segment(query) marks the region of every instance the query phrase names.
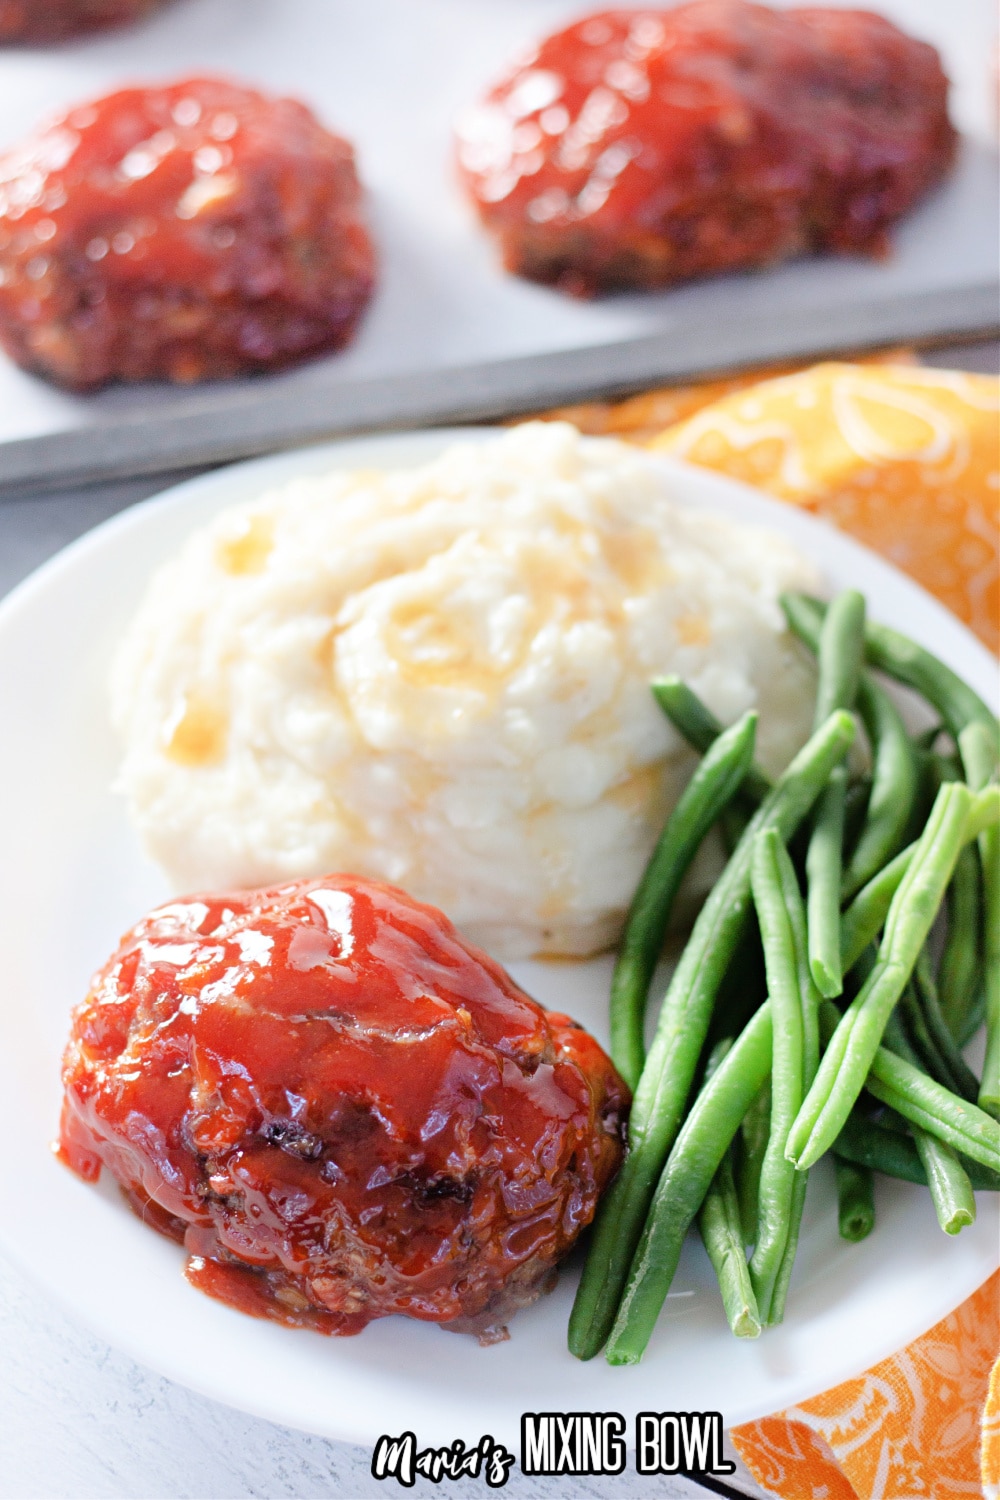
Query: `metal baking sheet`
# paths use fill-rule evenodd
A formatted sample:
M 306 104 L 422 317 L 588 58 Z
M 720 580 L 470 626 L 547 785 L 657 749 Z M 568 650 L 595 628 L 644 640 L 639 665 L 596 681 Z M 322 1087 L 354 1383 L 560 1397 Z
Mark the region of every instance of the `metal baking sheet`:
M 74 398 L 0 361 L 0 493 L 215 462 L 336 433 L 396 425 L 485 418 L 686 375 L 893 341 L 986 332 L 996 325 L 998 188 L 995 140 L 995 11 L 990 0 L 880 0 L 884 13 L 941 48 L 953 86 L 953 113 L 964 137 L 957 171 L 897 231 L 888 261 L 810 258 L 762 272 L 719 278 L 663 292 L 580 302 L 505 275 L 455 183 L 451 147 L 451 123 L 508 61 L 540 35 L 597 4 L 579 0 L 178 0 L 147 24 L 116 35 L 52 48 L 0 51 L 0 144 L 14 140 L 45 114 L 127 82 L 216 70 L 302 99 L 356 144 L 381 258 L 380 288 L 353 348 L 286 374 L 185 389 L 148 385 Z

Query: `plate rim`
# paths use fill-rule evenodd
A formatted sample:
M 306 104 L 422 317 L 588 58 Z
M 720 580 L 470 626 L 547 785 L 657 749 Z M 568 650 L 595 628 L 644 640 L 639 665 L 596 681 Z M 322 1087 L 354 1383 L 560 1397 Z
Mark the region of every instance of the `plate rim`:
M 245 477 L 274 475 L 276 484 L 287 469 L 289 479 L 314 472 L 312 465 L 323 465 L 328 458 L 372 448 L 395 447 L 433 448 L 448 442 L 481 441 L 510 430 L 510 425 L 476 424 L 373 432 L 292 448 L 215 467 L 169 485 L 102 520 L 38 565 L 0 600 L 0 629 L 6 628 L 8 618 L 57 577 L 114 537 L 142 527 L 149 516 L 205 494 L 211 496 L 218 488 Z M 744 481 L 676 456 L 626 443 L 668 474 L 690 479 L 732 496 L 756 511 L 744 524 L 765 526 L 771 516 L 793 537 L 823 535 L 835 548 L 863 553 L 868 566 L 891 576 L 894 584 L 924 611 L 963 636 L 963 645 L 983 662 L 993 665 L 988 649 L 967 626 L 919 582 L 882 555 L 802 506 L 779 498 Z M 619 441 L 612 437 L 583 434 L 589 441 Z M 215 501 L 210 514 L 218 514 Z

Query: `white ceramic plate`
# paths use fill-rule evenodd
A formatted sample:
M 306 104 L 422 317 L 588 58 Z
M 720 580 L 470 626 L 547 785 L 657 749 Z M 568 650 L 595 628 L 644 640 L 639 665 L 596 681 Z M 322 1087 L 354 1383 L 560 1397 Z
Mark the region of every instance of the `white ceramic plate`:
M 59 1061 L 69 1010 L 124 928 L 166 893 L 158 874 L 141 856 L 111 785 L 117 755 L 106 718 L 105 678 L 109 655 L 152 569 L 197 524 L 225 505 L 295 475 L 341 466 L 405 463 L 429 457 L 456 434 L 430 432 L 343 443 L 241 465 L 191 481 L 102 525 L 42 568 L 0 606 L 0 831 L 0 954 L 0 1093 L 11 1128 L 0 1162 L 1 1239 L 23 1266 L 111 1343 L 183 1385 L 271 1420 L 361 1444 L 411 1428 L 424 1444 L 488 1434 L 516 1449 L 522 1411 L 609 1410 L 632 1418 L 637 1410 L 720 1410 L 731 1426 L 797 1402 L 860 1371 L 917 1336 L 959 1304 L 990 1274 L 998 1258 L 995 1202 L 981 1195 L 979 1222 L 953 1241 L 938 1230 L 926 1191 L 880 1179 L 877 1232 L 859 1246 L 838 1239 L 831 1181 L 823 1163 L 814 1173 L 785 1324 L 751 1345 L 731 1338 L 703 1249 L 691 1239 L 644 1363 L 626 1370 L 572 1359 L 564 1337 L 576 1274 L 564 1273 L 556 1292 L 513 1320 L 510 1342 L 490 1348 L 399 1317 L 374 1323 L 358 1338 L 336 1340 L 252 1320 L 192 1291 L 182 1277 L 180 1249 L 141 1226 L 109 1184 L 88 1188 L 48 1154 L 59 1107 Z M 708 472 L 669 463 L 688 503 L 782 530 L 820 563 L 832 585 L 860 587 L 876 615 L 924 641 L 990 700 L 996 694 L 995 667 L 984 648 L 934 600 L 879 559 L 818 521 Z M 604 1038 L 609 962 L 515 965 L 516 976 L 544 1003 L 569 1010 Z

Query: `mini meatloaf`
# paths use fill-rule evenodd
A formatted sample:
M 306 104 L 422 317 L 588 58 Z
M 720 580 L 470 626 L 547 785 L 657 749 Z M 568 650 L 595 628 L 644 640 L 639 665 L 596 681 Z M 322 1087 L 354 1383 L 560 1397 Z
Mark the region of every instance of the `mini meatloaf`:
M 0 44 L 14 41 L 31 43 L 57 41 L 80 34 L 124 25 L 141 18 L 162 6 L 167 0 L 0 0 Z
M 324 129 L 306 107 L 293 99 L 271 98 L 221 79 L 191 78 L 166 86 L 126 89 L 69 111 L 0 158 L 0 342 L 17 363 L 68 388 L 85 391 L 109 382 L 160 379 L 185 382 L 280 368 L 348 342 L 374 285 L 375 263 L 350 144 Z
M 356 1334 L 372 1319 L 399 1313 L 493 1340 L 505 1337 L 505 1319 L 551 1285 L 556 1264 L 594 1214 L 597 1199 L 621 1162 L 627 1089 L 594 1039 L 565 1016 L 545 1013 L 488 956 L 464 943 L 446 917 L 392 887 L 350 877 L 330 877 L 265 890 L 179 900 L 154 911 L 126 935 L 75 1014 L 65 1061 L 60 1155 L 87 1180 L 107 1166 L 144 1220 L 185 1244 L 193 1285 L 249 1313 L 327 1333 Z
M 549 37 L 459 123 L 459 168 L 484 223 L 499 241 L 507 269 L 582 296 L 620 288 L 652 288 L 704 274 L 767 264 L 810 249 L 883 254 L 887 229 L 945 174 L 954 153 L 955 133 L 947 115 L 947 83 L 936 50 L 869 12 L 828 9 L 773 10 L 739 0 L 698 0 L 671 10 L 622 10 L 597 13 Z

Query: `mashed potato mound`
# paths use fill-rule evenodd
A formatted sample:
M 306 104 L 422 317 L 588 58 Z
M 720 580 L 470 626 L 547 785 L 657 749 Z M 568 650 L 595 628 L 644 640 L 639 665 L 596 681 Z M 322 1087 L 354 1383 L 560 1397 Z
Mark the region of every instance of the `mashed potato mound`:
M 570 425 L 530 423 L 485 441 L 460 443 L 421 468 L 308 477 L 227 511 L 201 530 L 157 574 L 119 652 L 112 679 L 113 718 L 126 746 L 120 781 L 142 839 L 178 889 L 247 886 L 340 870 L 386 879 L 443 908 L 469 938 L 501 957 L 594 953 L 614 939 L 659 827 L 692 768 L 693 758 L 654 704 L 647 685 L 654 675 L 678 672 L 727 723 L 753 704 L 761 710 L 757 755 L 778 771 L 808 735 L 812 710 L 808 670 L 792 648 L 776 598 L 783 589 L 816 586 L 815 570 L 781 537 L 676 505 L 683 488 L 641 452 L 614 441 L 582 438 Z

